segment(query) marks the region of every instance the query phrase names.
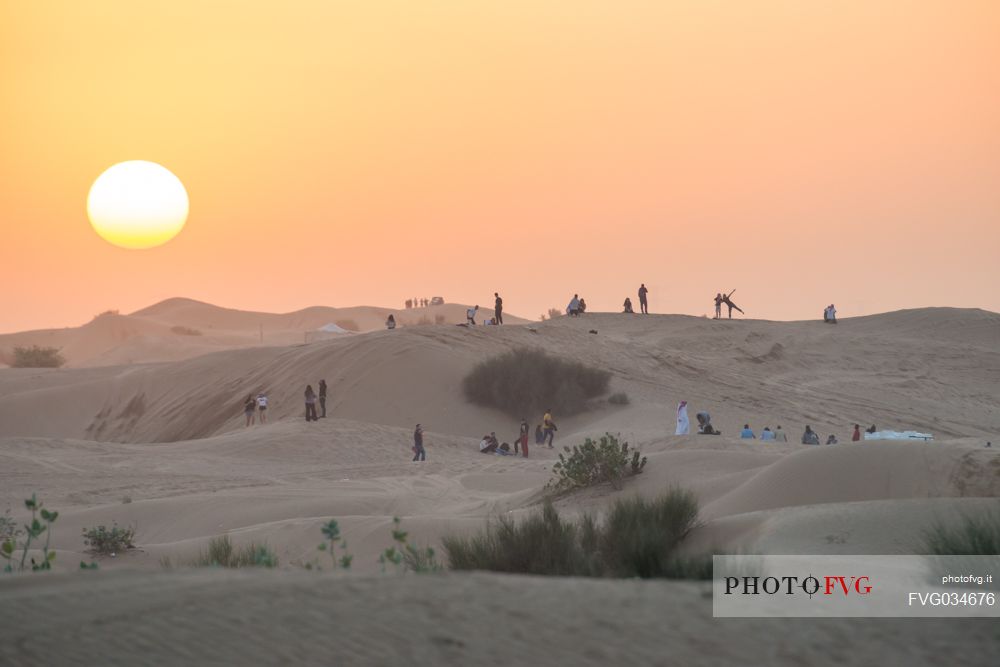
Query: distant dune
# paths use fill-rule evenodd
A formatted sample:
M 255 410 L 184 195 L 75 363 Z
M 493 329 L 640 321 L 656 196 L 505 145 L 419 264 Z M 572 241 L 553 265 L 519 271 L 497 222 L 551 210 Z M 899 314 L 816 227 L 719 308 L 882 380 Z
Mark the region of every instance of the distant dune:
M 259 346 L 290 345 L 320 338 L 317 330 L 327 325 L 340 323 L 344 329 L 362 332 L 384 329 L 387 316 L 392 313 L 401 327 L 431 324 L 442 318 L 443 322 L 455 324 L 465 321 L 466 305 L 450 304 L 412 309 L 394 309 L 363 306 L 340 308 L 318 306 L 283 314 L 234 310 L 184 298 L 172 298 L 127 315 L 110 312 L 98 316 L 83 326 L 31 331 L 0 335 L 0 364 L 10 361 L 14 347 L 34 345 L 59 348 L 70 367 L 131 364 L 182 360 L 221 350 Z M 505 319 L 511 323 L 525 323 L 523 319 L 505 313 Z M 488 311 L 480 310 L 484 318 Z

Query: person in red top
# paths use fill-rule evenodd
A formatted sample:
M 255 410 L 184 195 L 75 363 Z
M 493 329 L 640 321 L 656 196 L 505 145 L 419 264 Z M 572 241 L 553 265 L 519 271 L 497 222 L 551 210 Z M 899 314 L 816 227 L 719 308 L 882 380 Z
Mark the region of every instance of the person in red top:
M 854 424 L 854 431 L 852 437 L 852 441 L 860 441 L 861 439 L 860 427 L 859 424 Z

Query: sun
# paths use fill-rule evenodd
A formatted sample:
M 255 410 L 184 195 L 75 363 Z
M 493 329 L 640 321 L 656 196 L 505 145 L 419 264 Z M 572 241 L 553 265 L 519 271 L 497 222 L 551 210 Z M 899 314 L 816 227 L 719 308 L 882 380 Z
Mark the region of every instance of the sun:
M 88 217 L 95 231 L 105 240 L 119 247 L 131 249 L 144 249 L 159 246 L 174 238 L 182 229 L 188 217 L 189 203 L 186 191 L 180 180 L 166 168 L 153 162 L 136 160 L 118 163 L 104 171 L 91 186 L 87 202 Z

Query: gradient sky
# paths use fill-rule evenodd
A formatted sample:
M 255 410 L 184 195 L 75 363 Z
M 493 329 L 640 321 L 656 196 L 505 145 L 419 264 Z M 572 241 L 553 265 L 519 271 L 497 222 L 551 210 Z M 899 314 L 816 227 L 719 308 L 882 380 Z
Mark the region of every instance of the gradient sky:
M 1000 309 L 1000 5 L 995 1 L 761 0 L 619 0 L 247 2 L 242 1 L 0 2 L 0 331 L 81 324 L 105 309 L 133 310 L 176 295 L 238 308 L 284 312 L 311 305 L 400 305 L 409 296 L 430 296 L 489 305 L 498 289 L 511 313 L 534 317 L 580 292 L 594 310 L 614 310 L 645 281 L 654 312 L 709 313 L 717 290 L 739 288 L 733 299 L 751 316 L 775 319 L 814 318 L 832 301 L 842 316 L 933 304 Z M 112 164 L 133 158 L 159 162 L 183 180 L 192 202 L 187 228 L 167 246 L 143 251 L 118 249 L 96 236 L 86 217 L 86 194 L 95 177 Z

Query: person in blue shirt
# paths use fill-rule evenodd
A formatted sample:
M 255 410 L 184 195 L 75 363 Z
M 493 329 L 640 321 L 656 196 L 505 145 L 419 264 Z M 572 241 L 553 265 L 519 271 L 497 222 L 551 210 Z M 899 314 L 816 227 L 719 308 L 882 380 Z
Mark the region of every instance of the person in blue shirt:
M 749 425 L 750 424 L 745 424 L 741 432 L 740 437 L 743 439 L 756 439 L 756 437 Z
M 761 434 L 761 441 L 772 441 L 776 440 L 774 432 L 770 430 L 768 426 L 765 426 Z

